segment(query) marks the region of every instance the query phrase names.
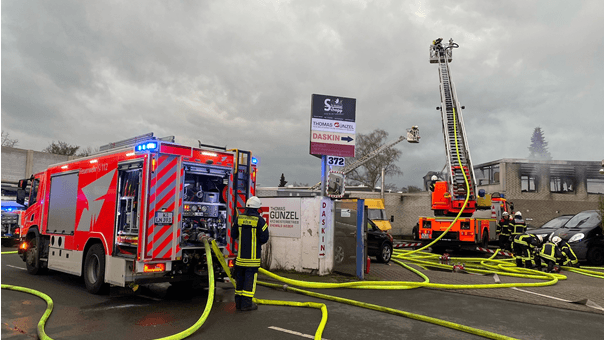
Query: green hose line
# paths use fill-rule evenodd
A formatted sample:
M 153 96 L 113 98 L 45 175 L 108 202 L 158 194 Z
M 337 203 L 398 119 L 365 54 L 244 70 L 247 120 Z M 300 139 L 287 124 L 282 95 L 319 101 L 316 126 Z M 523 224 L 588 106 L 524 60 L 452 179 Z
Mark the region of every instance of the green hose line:
M 430 282 L 428 277 L 424 274 L 419 271 L 400 261 L 394 259 L 390 259 L 394 262 L 406 268 L 415 273 L 419 276 L 424 279 L 424 282 L 428 283 Z
M 582 268 L 578 268 L 562 266 L 562 269 L 579 274 L 598 278 L 603 279 L 604 279 L 604 273 L 591 270 L 589 270 Z
M 307 302 L 281 301 L 279 300 L 270 300 L 260 299 L 254 298 L 253 301 L 258 304 L 269 305 L 293 306 L 296 307 L 306 307 L 317 308 L 321 310 L 322 314 L 322 319 L 317 330 L 315 334 L 315 339 L 321 339 L 327 320 L 328 315 L 326 304 Z M 236 281 L 232 278 L 230 270 L 224 258 L 224 256 L 214 240 L 212 240 L 212 248 L 217 258 L 223 269 L 227 274 L 235 289 L 236 287 Z
M 321 340 L 323 332 L 327 322 L 328 314 L 326 305 L 322 303 L 306 302 L 284 301 L 270 300 L 258 299 L 254 298 L 253 301 L 259 304 L 270 305 L 284 306 L 303 307 L 307 307 L 320 309 L 322 313 L 322 318 L 318 328 L 315 333 L 315 340 Z M 259 281 L 258 282 L 260 284 L 264 284 Z
M 216 241 L 212 239 L 211 242 L 211 246 L 217 258 L 223 269 L 229 278 L 235 289 L 235 281 L 233 278 L 229 267 L 225 260 L 224 256 L 222 252 L 216 243 Z
M 7 254 L 15 254 L 19 252 L 17 251 L 7 251 L 5 252 L 1 252 L 2 255 Z
M 258 281 L 259 284 L 278 289 L 283 289 L 286 291 L 290 291 L 309 296 L 336 302 L 344 303 L 355 306 L 370 309 L 395 315 L 401 316 L 420 321 L 426 322 L 464 332 L 492 339 L 503 339 L 510 340 L 515 338 L 509 337 L 471 327 L 435 318 L 381 306 L 373 304 L 365 303 L 349 299 L 313 292 L 303 290 L 292 287 L 273 284 Z
M 5 284 L 1 284 L 1 289 L 7 289 L 31 294 L 39 297 L 46 301 L 47 307 L 42 317 L 38 323 L 37 328 L 37 333 L 39 338 L 44 340 L 51 339 L 45 332 L 44 327 L 47 320 L 52 312 L 54 304 L 51 298 L 47 295 L 41 292 L 28 288 L 10 285 Z
M 581 267 L 580 269 L 598 270 L 604 270 L 604 267 Z
M 191 335 L 201 327 L 205 322 L 210 313 L 214 300 L 215 286 L 213 265 L 211 249 L 207 239 L 203 238 L 205 248 L 209 280 L 208 298 L 207 299 L 206 306 L 201 316 L 195 324 L 189 328 L 179 333 L 166 337 L 158 338 L 164 340 L 170 340 L 183 339 Z

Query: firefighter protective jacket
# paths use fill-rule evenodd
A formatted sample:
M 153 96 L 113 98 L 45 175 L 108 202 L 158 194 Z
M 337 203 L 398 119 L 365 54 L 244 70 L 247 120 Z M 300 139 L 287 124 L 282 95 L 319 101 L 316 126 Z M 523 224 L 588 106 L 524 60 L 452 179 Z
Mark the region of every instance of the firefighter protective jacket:
M 526 224 L 523 219 L 513 219 L 515 220 L 511 221 L 509 227 L 511 231 L 511 236 L 514 236 L 522 234 L 526 231 Z
M 522 245 L 530 249 L 533 249 L 534 247 L 539 245 L 539 241 L 536 235 L 532 234 L 521 234 L 523 235 L 518 235 L 514 238 L 513 242 L 516 244 Z
M 509 220 L 505 218 L 502 218 L 497 225 L 497 232 L 500 233 L 501 236 L 510 236 L 511 233 L 509 229 Z
M 261 217 L 257 210 L 247 208 L 244 214 L 238 216 L 237 220 L 232 229 L 232 238 L 238 240 L 239 249 L 235 263 L 236 265 L 246 267 L 260 267 L 261 259 L 261 245 L 267 242 L 269 238 L 269 234 L 268 225 L 263 217 Z
M 551 261 L 556 262 L 561 258 L 561 252 L 557 245 L 551 242 L 546 242 L 541 249 L 540 254 L 539 254 L 541 258 Z
M 571 247 L 566 241 L 562 241 L 560 244 L 560 248 L 561 252 L 564 257 L 563 260 L 564 260 L 562 264 L 565 265 L 574 265 L 578 263 L 578 259 Z

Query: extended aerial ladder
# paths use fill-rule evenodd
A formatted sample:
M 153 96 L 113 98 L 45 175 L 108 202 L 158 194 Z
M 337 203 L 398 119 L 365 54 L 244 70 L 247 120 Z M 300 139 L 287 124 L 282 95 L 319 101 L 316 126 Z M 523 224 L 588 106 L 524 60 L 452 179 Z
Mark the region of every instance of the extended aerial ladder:
M 449 64 L 452 60 L 452 49 L 460 47 L 450 39 L 447 45 L 442 45 L 442 38 L 438 38 L 430 47 L 430 63 L 439 63 L 441 106 L 436 109 L 441 111 L 446 154 L 447 168 L 449 172 L 448 182 L 437 183 L 431 206 L 436 215 L 456 215 L 462 207 L 467 195 L 470 196 L 463 215 L 468 216 L 476 210 L 476 195 L 475 178 L 462 115 L 462 107 L 457 98 L 456 90 L 451 78 Z M 467 178 L 467 186 L 464 177 L 464 172 Z
M 353 163 L 345 167 L 341 172 L 345 175 L 351 172 L 364 164 L 378 155 L 383 151 L 395 145 L 404 140 L 406 140 L 411 143 L 418 143 L 420 138 L 419 134 L 419 130 L 417 126 L 413 126 L 412 128 L 407 129 L 407 136 L 400 136 L 398 139 L 391 142 L 383 145 L 359 159 Z M 310 190 L 317 190 L 321 185 L 321 181 L 310 188 Z

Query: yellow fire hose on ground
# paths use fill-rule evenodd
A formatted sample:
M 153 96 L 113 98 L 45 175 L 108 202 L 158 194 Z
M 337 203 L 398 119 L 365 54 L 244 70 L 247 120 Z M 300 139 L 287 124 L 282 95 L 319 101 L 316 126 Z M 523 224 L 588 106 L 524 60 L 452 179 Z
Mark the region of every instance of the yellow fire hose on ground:
M 214 295 L 215 287 L 213 266 L 212 259 L 212 252 L 208 241 L 204 238 L 204 244 L 208 268 L 208 275 L 209 285 L 208 296 L 205 308 L 201 316 L 196 323 L 187 329 L 179 333 L 166 337 L 158 338 L 162 340 L 172 340 L 183 339 L 191 335 L 203 325 L 210 313 L 214 300 Z M 44 328 L 46 322 L 50 316 L 54 305 L 52 300 L 48 295 L 32 289 L 10 285 L 2 284 L 0 288 L 24 292 L 35 295 L 45 300 L 47 304 L 47 308 L 37 326 L 38 337 L 43 340 L 52 339 L 46 335 Z M 17 252 L 2 252 L 2 254 L 11 254 Z

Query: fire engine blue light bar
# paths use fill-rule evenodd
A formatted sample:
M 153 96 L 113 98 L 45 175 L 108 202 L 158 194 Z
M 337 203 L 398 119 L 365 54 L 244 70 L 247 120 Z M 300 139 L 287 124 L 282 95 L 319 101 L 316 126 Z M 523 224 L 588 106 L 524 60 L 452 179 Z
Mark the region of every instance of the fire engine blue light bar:
M 257 158 L 253 157 L 252 158 L 252 164 L 257 164 L 258 162 Z
M 138 151 L 156 150 L 158 146 L 159 145 L 155 142 L 146 142 L 136 146 L 135 150 Z

